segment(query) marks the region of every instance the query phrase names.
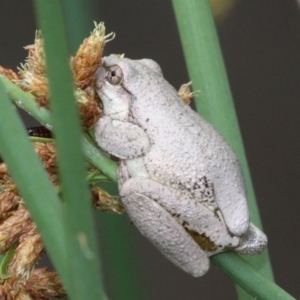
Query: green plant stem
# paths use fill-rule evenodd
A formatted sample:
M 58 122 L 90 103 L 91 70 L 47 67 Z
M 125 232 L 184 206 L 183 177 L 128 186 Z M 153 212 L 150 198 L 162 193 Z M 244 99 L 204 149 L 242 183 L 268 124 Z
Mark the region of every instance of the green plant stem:
M 19 107 L 24 110 L 31 115 L 38 121 L 45 126 L 50 129 L 52 129 L 51 117 L 49 110 L 39 106 L 31 94 L 23 91 L 5 77 L 0 75 L 0 79 L 5 89 L 5 91 L 13 102 Z M 117 181 L 116 170 L 116 163 L 111 160 L 98 148 L 93 145 L 87 138 L 83 137 L 82 139 L 83 145 L 83 149 L 86 160 L 91 164 L 102 172 L 106 176 L 113 181 Z
M 7 273 L 7 267 L 13 256 L 15 252 L 16 248 L 18 244 L 17 242 L 16 242 L 11 245 L 11 246 L 5 254 L 2 260 L 1 259 L 0 272 L 0 278 L 1 282 L 7 278 L 10 276 Z
M 111 291 L 113 299 L 128 299 L 132 300 L 145 298 L 145 292 L 143 288 L 143 281 L 141 275 L 138 270 L 136 255 L 137 248 L 135 244 L 129 237 L 128 216 L 114 216 L 101 214 L 97 215 L 98 225 L 101 237 L 105 240 L 105 244 L 104 249 L 109 266 L 109 270 L 105 273 L 108 285 L 107 288 Z M 93 11 L 94 0 L 64 0 L 63 3 L 65 10 L 65 17 L 67 22 L 68 36 L 68 41 L 72 52 L 74 54 L 78 46 L 92 29 L 93 25 L 92 19 L 99 21 L 99 11 L 97 11 L 97 16 L 95 16 L 95 10 Z M 99 163 L 99 149 L 89 147 L 89 149 L 85 147 L 86 159 L 92 164 L 95 159 L 94 165 Z M 113 181 L 116 181 L 115 163 L 110 169 L 108 162 L 112 162 L 106 160 L 106 163 L 101 161 L 101 165 L 105 170 L 101 170 L 107 173 Z M 118 190 L 116 185 L 110 185 L 110 193 L 117 194 Z M 101 180 L 101 176 L 97 175 L 94 179 Z M 113 173 L 109 170 L 113 168 Z
M 66 20 L 67 31 L 68 35 L 68 41 L 69 47 L 72 53 L 75 53 L 78 47 L 93 28 L 92 20 L 95 20 L 96 15 L 94 5 L 95 7 L 95 1 L 91 0 L 63 0 L 64 13 L 65 11 L 64 16 Z M 97 10 L 97 16 L 99 16 L 99 12 Z
M 1 121 L 0 138 L 0 152 L 5 161 L 22 197 L 25 201 L 26 205 L 30 211 L 31 216 L 43 238 L 43 241 L 59 273 L 64 276 L 66 256 L 64 250 L 63 230 L 61 209 L 62 209 L 60 201 L 39 159 L 35 153 L 22 123 L 14 107 L 7 96 L 6 90 L 0 81 L 0 117 Z
M 263 300 L 274 300 L 272 299 L 281 300 L 279 299 L 289 300 L 296 299 L 278 286 L 273 282 L 269 280 L 265 276 L 260 273 L 251 265 L 245 260 L 239 256 L 232 253 L 228 253 L 225 255 L 221 254 L 213 256 L 211 260 L 214 264 L 228 276 L 234 280 L 235 282 L 256 299 Z
M 49 79 L 51 116 L 57 151 L 58 170 L 60 181 L 61 193 L 64 204 L 63 214 L 65 243 L 68 257 L 72 259 L 67 259 L 68 278 L 62 277 L 62 281 L 69 281 L 71 286 L 66 288 L 71 299 L 79 300 L 88 298 L 98 300 L 106 298 L 103 288 L 101 274 L 99 252 L 96 241 L 93 219 L 90 202 L 90 194 L 87 186 L 81 139 L 81 132 L 78 109 L 75 98 L 72 76 L 69 64 L 69 58 L 63 13 L 62 2 L 58 0 L 45 1 L 41 0 L 35 0 L 36 16 L 44 37 L 47 68 L 47 74 Z
M 225 138 L 237 155 L 242 167 L 247 187 L 248 195 L 248 201 L 252 222 L 261 227 L 258 209 L 256 204 L 254 191 L 244 149 L 233 102 L 227 78 L 226 72 L 210 7 L 209 1 L 187 0 L 173 0 L 173 5 L 177 21 L 184 52 L 190 78 L 193 83 L 193 90 L 200 90 L 200 95 L 196 100 L 196 105 L 197 109 Z M 270 279 L 273 280 L 273 276 L 267 250 L 261 256 L 245 258 L 254 266 Z M 240 298 L 246 299 L 245 292 L 238 290 Z
M 201 91 L 199 96 L 195 98 L 195 102 L 197 109 L 206 120 L 213 124 L 217 131 L 221 133 L 237 155 L 242 166 L 243 172 L 247 183 L 248 197 L 251 213 L 252 221 L 258 226 L 262 225 L 259 218 L 259 213 L 255 202 L 255 198 L 248 166 L 238 123 L 226 72 L 210 6 L 207 0 L 202 1 L 192 0 L 183 1 L 181 0 L 173 0 L 173 4 L 175 12 L 190 79 L 192 80 L 193 89 Z

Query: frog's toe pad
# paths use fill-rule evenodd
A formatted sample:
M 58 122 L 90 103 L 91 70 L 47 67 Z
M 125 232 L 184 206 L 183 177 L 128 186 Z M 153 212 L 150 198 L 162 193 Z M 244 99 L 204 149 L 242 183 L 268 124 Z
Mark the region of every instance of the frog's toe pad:
M 267 244 L 267 238 L 265 234 L 259 229 L 254 225 L 251 222 L 248 230 L 241 238 L 240 244 L 234 251 L 239 254 L 246 255 L 250 254 L 251 255 L 259 254 L 266 248 Z

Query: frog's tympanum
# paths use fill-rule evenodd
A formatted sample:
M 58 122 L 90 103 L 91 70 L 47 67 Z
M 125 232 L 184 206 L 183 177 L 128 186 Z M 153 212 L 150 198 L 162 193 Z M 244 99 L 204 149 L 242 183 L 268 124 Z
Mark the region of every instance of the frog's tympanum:
M 104 115 L 96 125 L 95 133 L 96 141 L 105 152 L 118 158 L 118 182 L 121 199 L 130 217 L 141 233 L 145 236 L 170 260 L 185 271 L 197 277 L 203 275 L 209 268 L 209 256 L 222 252 L 231 250 L 240 254 L 259 254 L 266 247 L 267 237 L 250 222 L 243 179 L 239 163 L 235 155 L 223 138 L 200 116 L 181 100 L 176 91 L 164 78 L 159 65 L 150 59 L 133 60 L 114 55 L 104 58 L 96 74 L 96 89 L 103 103 Z

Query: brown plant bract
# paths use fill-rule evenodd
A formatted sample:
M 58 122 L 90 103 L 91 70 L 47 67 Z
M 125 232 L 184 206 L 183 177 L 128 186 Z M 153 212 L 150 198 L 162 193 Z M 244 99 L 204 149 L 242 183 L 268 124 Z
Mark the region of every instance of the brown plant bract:
M 96 102 L 94 97 L 90 94 L 88 90 L 82 90 L 78 88 L 77 88 L 75 92 L 76 99 L 79 106 L 80 116 L 83 128 L 86 131 L 90 130 L 97 122 L 101 116 L 102 112 L 97 102 Z
M 44 247 L 40 236 L 37 231 L 36 227 L 33 223 L 29 226 L 27 226 L 27 232 L 23 233 L 19 239 L 19 243 L 14 253 L 13 257 L 9 263 L 8 268 L 8 274 L 12 274 L 13 278 L 19 277 L 27 279 L 29 278 L 30 273 L 35 265 L 41 257 Z
M 8 217 L 8 213 L 12 210 L 17 208 L 16 207 L 20 204 L 21 200 L 20 196 L 19 196 L 15 185 L 8 173 L 7 167 L 4 163 L 0 163 L 0 222 Z
M 29 276 L 28 280 L 17 280 L 13 278 L 9 278 L 5 281 L 3 285 L 0 285 L 0 299 L 7 300 L 25 299 L 44 300 L 50 300 L 50 297 L 62 298 L 66 298 L 66 292 L 63 287 L 62 283 L 59 278 L 56 272 L 50 272 L 43 268 L 39 268 L 32 271 Z
M 97 210 L 105 211 L 118 214 L 122 214 L 125 210 L 123 206 L 118 202 L 117 198 L 112 196 L 102 189 L 95 185 L 92 189 L 92 193 L 94 201 L 94 208 L 99 209 Z
M 25 47 L 24 48 L 29 51 L 28 52 L 28 56 L 26 61 L 28 64 L 30 70 L 36 75 L 46 77 L 46 65 L 45 61 L 44 42 L 40 31 L 36 31 L 36 33 L 35 40 L 33 45 L 29 45 Z
M 188 105 L 190 104 L 191 100 L 196 94 L 196 92 L 191 92 L 191 88 L 190 87 L 192 83 L 190 82 L 185 84 L 184 85 L 183 83 L 179 89 L 178 94 L 181 99 Z
M 23 91 L 29 92 L 35 97 L 38 104 L 43 107 L 49 107 L 49 92 L 48 81 L 46 77 L 45 76 L 41 76 L 35 73 L 35 70 L 31 68 L 31 64 L 29 63 L 24 64 L 26 65 L 22 65 L 22 69 L 20 69 L 18 73 L 20 79 L 14 81 L 16 85 L 20 87 Z
M 49 90 L 48 85 L 48 81 L 46 75 L 46 69 L 44 48 L 44 43 L 40 31 L 36 31 L 35 40 L 33 45 L 29 45 L 24 48 L 28 51 L 28 56 L 25 62 L 19 70 L 18 74 L 20 79 L 14 81 L 17 85 L 25 91 L 30 92 L 36 99 L 38 103 L 42 106 L 48 107 Z
M 20 209 L 18 209 L 12 212 L 12 214 L 4 221 L 0 224 L 0 253 L 2 254 L 7 251 L 18 238 L 23 234 L 24 234 L 24 229 L 28 227 L 31 221 L 30 220 L 30 216 L 28 211 L 24 208 Z
M 56 158 L 57 160 L 56 154 L 56 150 L 55 146 L 53 142 L 34 142 L 34 148 L 36 152 L 39 156 L 42 161 L 44 167 L 47 171 L 51 173 L 56 172 Z
M 0 66 L 0 74 L 4 75 L 6 77 L 10 80 L 18 80 L 19 78 L 18 76 L 13 70 L 4 68 L 5 67 Z
M 56 272 L 49 272 L 44 268 L 40 268 L 34 270 L 30 275 L 30 276 L 26 283 L 25 288 L 32 295 L 37 299 L 44 299 L 41 297 L 51 297 L 62 298 L 66 296 L 66 292 Z

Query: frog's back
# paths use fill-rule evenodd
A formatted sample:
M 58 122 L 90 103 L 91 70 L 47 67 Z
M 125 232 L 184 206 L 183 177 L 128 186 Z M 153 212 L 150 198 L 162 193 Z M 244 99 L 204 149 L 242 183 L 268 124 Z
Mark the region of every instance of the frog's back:
M 145 129 L 150 138 L 152 145 L 150 152 L 145 157 L 145 162 L 148 168 L 149 176 L 153 179 L 175 188 L 183 189 L 195 194 L 194 189 L 202 186 L 203 178 L 207 179 L 212 183 L 216 204 L 223 214 L 230 231 L 237 235 L 242 235 L 247 229 L 249 225 L 249 218 L 244 184 L 239 164 L 234 153 L 222 137 L 216 132 L 214 128 L 180 99 L 175 89 L 163 80 L 152 92 L 150 91 L 151 98 L 146 100 L 143 104 L 136 105 L 133 100 L 132 113 L 133 119 L 139 120 L 138 125 Z M 135 100 L 140 103 L 141 98 Z M 197 194 L 201 195 L 202 191 Z

